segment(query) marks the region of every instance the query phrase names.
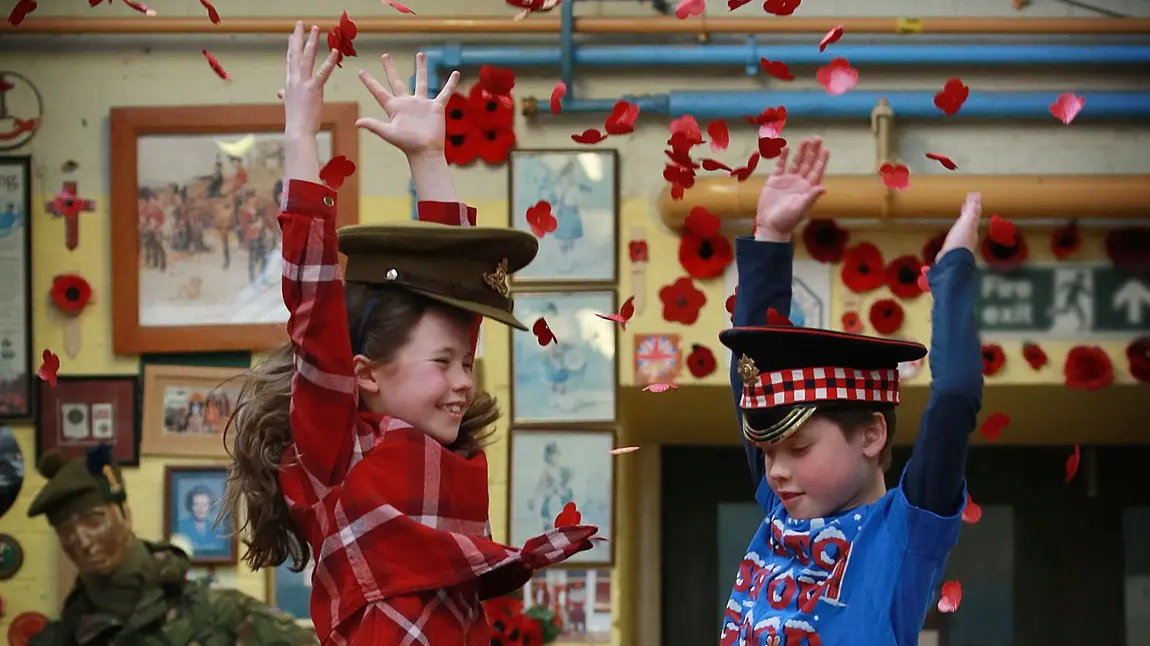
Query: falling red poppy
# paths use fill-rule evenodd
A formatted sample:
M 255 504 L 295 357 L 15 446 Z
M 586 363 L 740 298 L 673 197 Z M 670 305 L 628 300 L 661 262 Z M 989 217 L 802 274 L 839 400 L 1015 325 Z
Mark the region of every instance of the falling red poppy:
M 497 95 L 510 95 L 515 85 L 515 74 L 513 69 L 500 67 L 492 65 L 481 65 L 479 73 L 479 77 L 476 86 L 481 87 Z
M 1021 232 L 1016 232 L 1013 245 L 1007 246 L 994 241 L 988 236 L 983 239 L 980 246 L 980 254 L 985 262 L 993 268 L 1002 271 L 1009 271 L 1017 268 L 1027 260 L 1027 249 L 1025 238 Z
M 793 327 L 793 322 L 788 317 L 782 314 L 772 307 L 773 308 L 768 308 L 766 316 L 766 325 L 771 326 L 784 326 Z
M 928 267 L 933 266 L 944 243 L 947 232 L 943 231 L 930 238 L 925 244 L 922 250 L 924 265 Z
M 881 299 L 874 302 L 870 308 L 869 317 L 872 328 L 878 333 L 884 335 L 894 334 L 902 326 L 904 319 L 904 311 L 897 301 L 893 299 Z
M 962 587 L 958 580 L 943 582 L 941 593 L 941 597 L 937 605 L 939 612 L 944 613 L 953 613 L 959 608 L 962 597 Z
M 697 320 L 700 311 L 706 302 L 706 295 L 695 287 L 690 277 L 681 277 L 673 283 L 662 287 L 658 293 L 663 306 L 663 319 L 669 322 L 676 322 L 688 325 L 694 324 Z
M 445 158 L 448 164 L 463 166 L 473 163 L 478 157 L 480 149 L 479 143 L 482 133 L 472 130 L 461 134 L 447 135 L 445 139 Z
M 721 220 L 704 207 L 694 207 L 686 219 L 683 233 L 680 239 L 679 260 L 681 265 L 691 277 L 701 279 L 715 278 L 722 275 L 728 265 L 733 261 L 734 253 L 731 243 L 721 232 Z
M 842 279 L 845 285 L 854 292 L 861 293 L 872 291 L 883 285 L 885 281 L 884 266 L 882 255 L 878 247 L 869 242 L 863 242 L 846 250 L 843 258 Z
M 1097 346 L 1088 346 L 1080 345 L 1071 349 L 1067 356 L 1064 366 L 1065 383 L 1068 387 L 1081 390 L 1099 390 L 1110 385 L 1113 379 L 1113 371 L 1109 357 L 1103 349 Z
M 468 98 L 459 93 L 452 93 L 445 108 L 445 132 L 449 135 L 457 135 L 466 133 L 472 129 L 475 121 L 472 116 Z
M 511 150 L 516 146 L 516 137 L 513 130 L 506 128 L 479 131 L 477 137 L 478 155 L 486 164 L 497 165 L 504 163 L 508 160 Z
M 1080 247 L 1082 242 L 1081 233 L 1076 223 L 1073 221 L 1065 225 L 1054 230 L 1051 237 L 1051 250 L 1056 259 L 1063 260 L 1076 252 Z
M 839 227 L 833 219 L 812 219 L 806 226 L 803 231 L 802 237 L 805 248 L 814 260 L 825 263 L 833 263 L 838 262 L 842 259 L 846 245 L 849 239 L 849 232 Z
M 727 298 L 725 302 L 725 310 L 729 313 L 731 322 L 733 322 L 733 317 L 736 305 L 737 295 L 738 288 L 736 286 L 735 292 L 729 296 Z
M 648 262 L 648 246 L 646 240 L 630 241 L 628 247 L 631 262 Z
M 91 297 L 92 291 L 88 282 L 80 276 L 75 274 L 64 274 L 56 276 L 53 280 L 51 288 L 51 298 L 56 307 L 66 314 L 75 315 L 82 311 L 89 302 Z
M 1024 358 L 1034 371 L 1039 370 L 1048 363 L 1048 358 L 1045 352 L 1038 344 L 1031 342 L 1024 342 L 1022 349 Z
M 1065 466 L 1065 481 L 1070 482 L 1075 476 L 1079 468 L 1080 456 L 1080 446 L 1075 443 L 1074 451 L 1067 459 Z
M 863 324 L 857 312 L 852 310 L 844 313 L 841 320 L 844 332 L 856 334 L 861 334 L 863 331 Z
M 700 379 L 708 376 L 715 371 L 717 364 L 716 358 L 711 350 L 705 346 L 698 344 L 693 344 L 690 352 L 686 358 L 687 367 L 693 376 Z
M 1001 412 L 995 412 L 988 416 L 979 427 L 979 433 L 984 436 L 987 440 L 992 442 L 999 439 L 1002 429 L 1009 425 L 1011 420 L 1008 414 Z
M 554 527 L 559 528 L 567 526 L 574 526 L 579 524 L 582 520 L 582 516 L 574 502 L 567 502 L 562 510 L 557 516 L 554 521 Z
M 1126 355 L 1129 362 L 1130 372 L 1134 379 L 1143 383 L 1150 383 L 1150 337 L 1142 337 L 1131 342 L 1126 349 Z
M 1126 227 L 1112 230 L 1107 235 L 1105 245 L 1107 254 L 1114 266 L 1123 270 L 1136 273 L 1150 271 L 1150 227 Z
M 981 348 L 982 368 L 983 375 L 988 376 L 992 376 L 996 374 L 1001 370 L 1005 363 L 1005 355 L 1002 348 L 997 344 L 983 344 Z
M 975 524 L 981 519 L 982 515 L 981 507 L 973 501 L 969 491 L 966 495 L 966 503 L 961 514 L 963 522 L 970 524 Z
M 886 283 L 888 287 L 895 296 L 902 299 L 912 299 L 921 295 L 923 291 L 919 285 L 919 278 L 922 272 L 922 263 L 914 255 L 904 255 L 893 260 L 886 266 L 885 273 Z

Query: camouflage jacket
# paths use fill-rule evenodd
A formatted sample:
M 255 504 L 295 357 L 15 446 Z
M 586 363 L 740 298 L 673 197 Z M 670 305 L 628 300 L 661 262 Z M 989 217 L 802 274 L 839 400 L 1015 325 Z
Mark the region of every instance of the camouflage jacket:
M 319 642 L 313 629 L 298 625 L 290 615 L 235 590 L 211 590 L 205 581 L 186 581 L 189 562 L 181 550 L 165 545 L 145 544 L 157 564 L 155 582 L 145 586 L 138 602 L 128 616 L 117 616 L 94 608 L 83 583 L 78 581 L 66 600 L 59 620 L 52 621 L 42 632 L 32 637 L 28 646 L 316 646 Z

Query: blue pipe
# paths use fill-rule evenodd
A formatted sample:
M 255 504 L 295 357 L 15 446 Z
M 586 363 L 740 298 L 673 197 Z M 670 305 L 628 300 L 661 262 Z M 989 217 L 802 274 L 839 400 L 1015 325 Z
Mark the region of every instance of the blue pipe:
M 574 40 L 574 10 L 575 0 L 568 0 L 562 3 L 561 12 L 560 64 L 561 68 L 560 77 L 567 89 L 566 96 L 574 99 L 574 87 L 573 79 L 576 50 Z
M 934 105 L 934 92 L 906 91 L 851 91 L 839 96 L 832 96 L 820 91 L 766 92 L 762 91 L 682 92 L 622 98 L 639 105 L 642 113 L 677 117 L 689 114 L 701 119 L 730 118 L 757 114 L 767 107 L 786 106 L 788 117 L 843 118 L 868 118 L 880 99 L 888 99 L 896 119 L 986 118 L 1005 119 L 1053 119 L 1048 108 L 1061 92 L 972 92 L 957 115 L 948 117 Z M 1150 92 L 1075 92 L 1087 98 L 1079 119 L 1111 119 L 1150 118 Z M 577 100 L 563 106 L 564 113 L 609 113 L 618 99 L 601 100 Z

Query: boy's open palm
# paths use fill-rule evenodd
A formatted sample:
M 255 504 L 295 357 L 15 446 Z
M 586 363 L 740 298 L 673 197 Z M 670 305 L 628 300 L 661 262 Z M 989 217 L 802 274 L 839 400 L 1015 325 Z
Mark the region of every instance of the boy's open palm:
M 426 56 L 421 51 L 417 56 L 417 68 L 414 92 L 410 94 L 389 54 L 383 54 L 382 61 L 390 91 L 364 71 L 359 71 L 359 77 L 388 115 L 389 121 L 385 122 L 372 118 L 360 118 L 355 125 L 371 131 L 409 155 L 414 153 L 443 151 L 445 143 L 445 106 L 459 83 L 459 72 L 453 72 L 438 95 L 433 99 L 428 97 L 428 80 Z
M 935 263 L 951 250 L 959 248 L 969 249 L 973 252 L 978 240 L 978 235 L 982 212 L 981 203 L 981 197 L 979 193 L 968 193 L 961 209 L 960 215 L 949 231 L 935 259 Z
M 829 151 L 823 148 L 821 138 L 803 139 L 791 167 L 787 169 L 789 150 L 784 149 L 778 159 L 774 171 L 768 178 L 758 200 L 756 220 L 758 230 L 771 232 L 779 236 L 788 237 L 806 216 L 809 208 L 817 198 L 826 191 L 821 182 L 829 156 Z
M 306 41 L 303 36 L 303 23 L 298 21 L 289 39 L 286 62 L 286 76 L 284 89 L 280 93 L 285 105 L 285 134 L 312 137 L 319 131 L 323 112 L 324 86 L 337 64 L 339 51 L 333 49 L 318 70 L 314 70 L 318 41 L 318 27 L 313 26 Z

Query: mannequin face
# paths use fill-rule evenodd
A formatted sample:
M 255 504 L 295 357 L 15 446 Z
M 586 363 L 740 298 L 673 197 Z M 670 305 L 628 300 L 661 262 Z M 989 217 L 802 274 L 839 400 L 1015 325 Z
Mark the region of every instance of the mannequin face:
M 57 525 L 55 529 L 64 550 L 76 566 L 80 576 L 86 579 L 111 574 L 121 565 L 132 537 L 130 515 L 114 504 L 106 504 L 74 515 Z

